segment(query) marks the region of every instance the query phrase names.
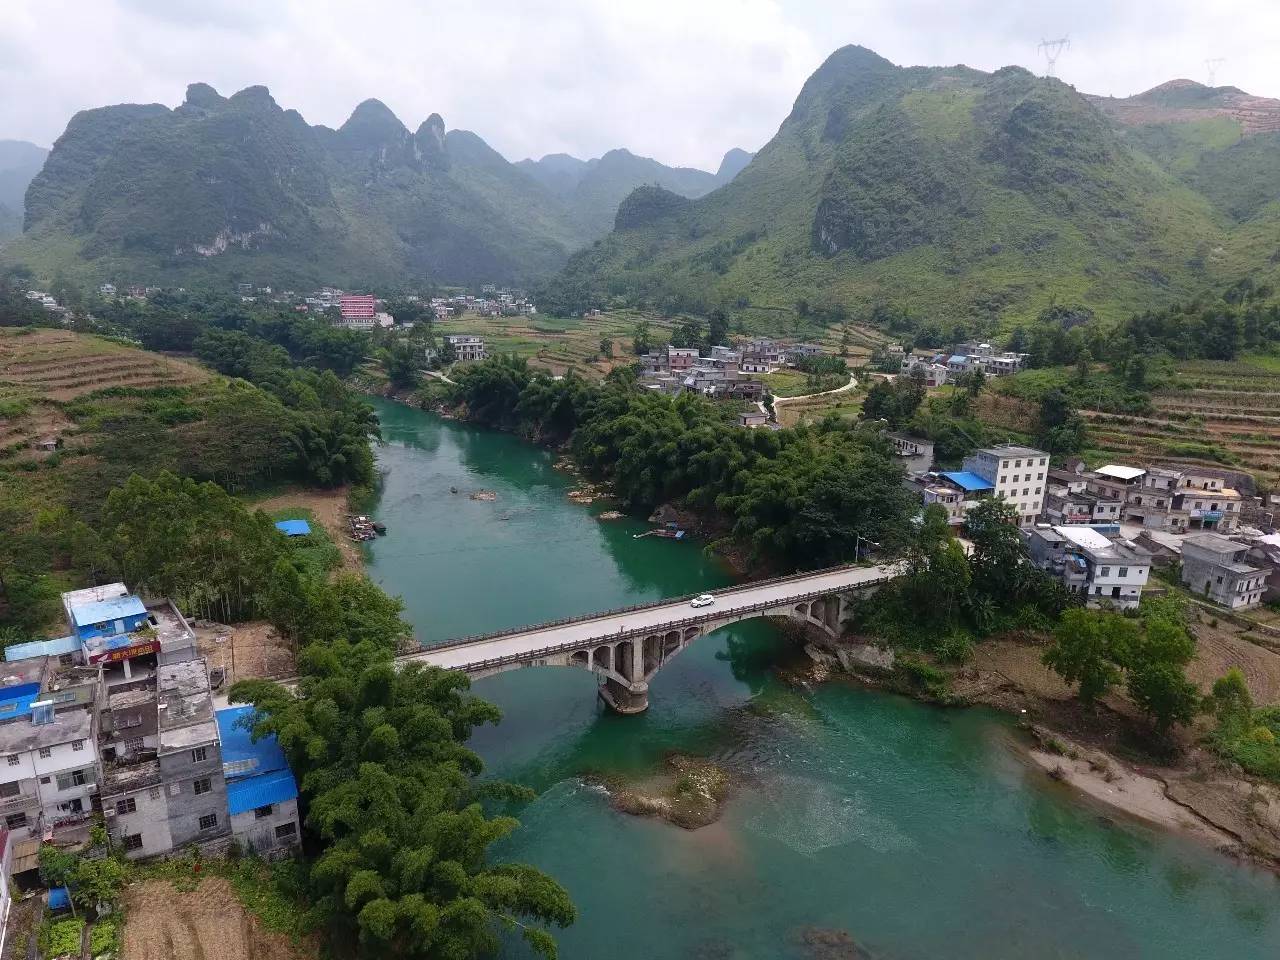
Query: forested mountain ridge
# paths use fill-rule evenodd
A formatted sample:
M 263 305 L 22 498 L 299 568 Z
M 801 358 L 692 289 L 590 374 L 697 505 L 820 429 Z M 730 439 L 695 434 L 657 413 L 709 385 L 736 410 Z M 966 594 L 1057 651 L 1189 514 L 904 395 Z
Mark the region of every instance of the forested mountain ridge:
M 669 310 L 701 311 L 754 305 L 837 316 L 891 309 L 926 317 L 942 316 L 988 326 L 1034 317 L 1052 304 L 1073 304 L 1110 319 L 1186 297 L 1268 266 L 1280 243 L 1261 234 L 1250 237 L 1203 185 L 1152 154 L 1144 138 L 1067 85 L 1011 66 L 989 74 L 962 67 L 899 67 L 861 47 L 845 47 L 833 54 L 807 81 L 775 136 L 727 186 L 707 196 L 629 221 L 602 241 L 574 256 L 557 284 L 565 308 L 623 300 Z
M 716 173 L 685 167 L 670 167 L 650 158 L 638 156 L 625 149 L 610 150 L 601 157 L 584 161 L 566 154 L 550 154 L 537 161 L 528 159 L 518 162 L 516 166 L 544 185 L 567 204 L 572 214 L 591 238 L 602 236 L 611 229 L 620 204 L 634 190 L 642 186 L 657 186 L 688 198 L 700 197 L 732 180 L 750 160 L 752 154 L 735 147 L 727 153 Z
M 610 230 L 619 202 L 641 183 L 661 184 L 689 196 L 703 195 L 731 176 L 744 151 L 731 151 L 720 173 L 670 167 L 620 149 L 588 162 L 561 155 L 512 165 L 473 132 L 447 129 L 437 113 L 412 132 L 381 102 L 365 100 L 337 130 L 307 124 L 298 112 L 279 107 L 265 87 L 250 87 L 226 98 L 206 84 L 191 84 L 180 107 L 126 104 L 82 111 L 73 117 L 46 162 L 30 171 L 12 207 L 21 215 L 21 193 L 26 190 L 25 235 L 6 251 L 5 262 L 23 265 L 46 279 L 58 273 L 81 278 L 183 283 L 235 279 L 290 285 L 334 282 L 365 286 L 421 283 L 525 282 L 553 274 L 572 251 Z
M 0 140 L 0 243 L 21 232 L 24 196 L 28 185 L 41 168 L 49 151 L 30 142 L 13 140 Z
M 184 103 L 172 111 L 160 105 L 122 105 L 83 111 L 72 119 L 26 194 L 25 235 L 6 249 L 4 259 L 48 276 L 60 271 L 73 277 L 181 282 L 233 278 L 285 284 L 513 281 L 547 274 L 587 238 L 549 191 L 513 167 L 472 133 L 445 130 L 442 118 L 433 114 L 412 134 L 381 102 L 365 101 L 338 130 L 308 125 L 296 111 L 281 109 L 264 87 L 250 87 L 226 99 L 204 83 L 191 85 Z

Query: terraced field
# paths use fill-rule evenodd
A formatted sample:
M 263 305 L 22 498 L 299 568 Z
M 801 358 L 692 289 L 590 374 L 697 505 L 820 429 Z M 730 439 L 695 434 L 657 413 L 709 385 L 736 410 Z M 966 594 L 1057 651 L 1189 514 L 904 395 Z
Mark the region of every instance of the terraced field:
M 37 328 L 0 329 L 0 454 L 33 457 L 38 453 L 29 449 L 33 440 L 60 437 L 72 424 L 61 411 L 62 405 L 101 390 L 114 387 L 147 388 L 190 385 L 208 380 L 210 375 L 195 364 L 147 352 L 97 337 L 64 330 Z
M 1280 478 L 1280 370 L 1271 370 L 1262 362 L 1246 360 L 1232 363 L 1200 361 L 1181 364 L 1178 369 L 1178 388 L 1158 392 L 1152 396 L 1153 413 L 1142 417 L 1083 411 L 1090 421 L 1094 446 L 1135 457 L 1157 457 L 1168 461 L 1202 465 L 1227 464 L 1243 468 L 1272 484 Z
M 596 317 L 555 318 L 547 316 L 486 317 L 470 314 L 436 323 L 439 334 L 467 333 L 484 336 L 489 354 L 512 353 L 529 358 L 530 364 L 560 375 L 570 369 L 593 379 L 603 378 L 613 367 L 633 361 L 631 350 L 635 326 L 641 320 L 649 323 L 651 336 L 655 343 L 667 342 L 674 327 L 684 318 L 661 317 L 633 310 L 613 310 Z M 848 352 L 852 362 L 869 357 L 874 347 L 886 341 L 886 337 L 874 330 L 850 325 Z M 843 328 L 834 326 L 807 338 L 833 353 L 840 351 Z M 604 338 L 613 341 L 613 358 L 602 357 L 600 347 Z

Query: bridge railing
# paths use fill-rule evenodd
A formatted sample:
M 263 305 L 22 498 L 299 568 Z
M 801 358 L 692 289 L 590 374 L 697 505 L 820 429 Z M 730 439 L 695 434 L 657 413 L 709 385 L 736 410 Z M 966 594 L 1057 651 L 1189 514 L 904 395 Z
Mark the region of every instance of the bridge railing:
M 448 639 L 426 646 L 421 650 L 401 657 L 415 657 L 426 651 L 446 649 L 547 629 L 660 607 L 675 603 L 686 602 L 708 591 L 699 591 L 681 596 L 546 621 L 530 625 L 508 628 L 487 633 Z M 740 584 L 719 591 L 716 596 L 725 596 L 738 592 L 850 570 L 868 570 L 876 568 L 845 564 L 797 574 L 793 574 Z M 890 565 L 877 565 L 883 568 Z
M 726 615 L 735 617 L 827 597 L 839 592 L 828 589 L 808 592 L 783 600 L 764 601 L 727 611 L 710 611 L 671 621 L 541 648 L 531 651 L 510 654 L 469 663 L 459 668 L 465 672 L 477 672 L 514 663 L 542 659 L 549 656 L 582 650 L 641 636 L 647 636 L 723 619 Z M 396 658 L 402 662 L 423 661 L 442 646 L 433 646 Z M 885 574 L 880 577 L 857 584 L 859 588 L 886 583 L 895 578 L 893 574 Z

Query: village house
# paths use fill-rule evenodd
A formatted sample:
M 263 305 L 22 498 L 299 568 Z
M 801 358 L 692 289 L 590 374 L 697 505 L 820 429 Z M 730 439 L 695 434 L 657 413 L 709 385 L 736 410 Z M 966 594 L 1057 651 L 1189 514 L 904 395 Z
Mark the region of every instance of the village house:
M 994 485 L 982 477 L 967 471 L 943 471 L 913 474 L 907 478 L 908 487 L 920 498 L 923 505 L 938 504 L 947 510 L 949 525 L 961 526 L 968 512 L 982 500 L 994 494 Z
M 367 331 L 372 330 L 376 323 L 376 298 L 371 295 L 356 295 L 344 294 L 339 297 L 338 304 L 341 316 L 336 325 L 349 329 Z
M 929 470 L 933 467 L 934 445 L 932 441 L 915 437 L 904 433 L 897 433 L 891 432 L 886 435 L 893 445 L 895 455 L 903 460 L 905 469 L 910 473 L 921 473 Z
M 92 812 L 92 800 L 99 779 L 94 714 L 82 706 L 56 711 L 53 703 L 37 694 L 22 694 L 0 726 L 0 753 L 6 760 L 0 767 L 0 813 L 4 818 L 5 829 L 16 836 L 63 836 L 68 831 L 83 833 Z
M 485 342 L 481 337 L 474 335 L 451 334 L 444 336 L 443 340 L 452 350 L 456 360 L 463 362 L 485 360 L 487 356 Z
M 766 425 L 768 421 L 768 415 L 762 411 L 758 410 L 751 410 L 742 412 L 737 415 L 737 424 L 742 427 L 751 428 L 758 428 Z
M 1151 556 L 1132 543 L 1113 536 L 1108 536 L 1088 525 L 1042 525 L 1022 531 L 1028 554 L 1033 563 L 1059 580 L 1069 592 L 1085 596 L 1087 605 L 1132 609 L 1138 606 L 1150 572 Z
M 254 741 L 250 732 L 256 709 L 247 705 L 237 705 L 215 711 L 227 788 L 227 800 L 232 835 L 249 849 L 260 854 L 282 848 L 294 847 L 300 840 L 297 784 L 275 736 L 270 735 Z
M 1004 498 L 1018 510 L 1021 525 L 1025 527 L 1034 523 L 1043 510 L 1049 454 L 1045 451 L 1016 445 L 1003 445 L 979 450 L 964 460 L 964 471 L 980 477 L 992 486 L 995 495 Z
M 1125 517 L 1128 521 L 1151 529 L 1175 532 L 1202 530 L 1228 534 L 1238 529 L 1245 498 L 1221 476 L 1214 475 L 1203 468 L 1171 469 L 1152 466 L 1143 471 L 1140 483 L 1129 485 L 1126 489 Z
M 1181 552 L 1182 559 L 1181 580 L 1190 590 L 1230 609 L 1247 609 L 1258 605 L 1264 596 L 1270 570 L 1248 561 L 1249 546 L 1215 533 L 1201 533 L 1184 539 Z

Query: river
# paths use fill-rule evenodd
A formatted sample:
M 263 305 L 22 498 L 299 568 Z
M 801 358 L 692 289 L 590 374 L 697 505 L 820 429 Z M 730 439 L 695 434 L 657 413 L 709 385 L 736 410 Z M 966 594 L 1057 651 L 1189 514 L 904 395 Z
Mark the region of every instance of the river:
M 1108 817 L 1025 765 L 1013 745 L 1018 734 L 1007 717 L 985 710 L 948 711 L 832 682 L 808 693 L 778 682 L 772 669 L 797 654 L 769 624 L 751 621 L 701 639 L 655 677 L 646 715 L 624 718 L 605 713 L 585 670 L 527 669 L 480 681 L 475 691 L 502 707 L 502 724 L 475 732 L 472 743 L 492 775 L 529 785 L 539 797 L 517 813 L 523 826 L 494 853 L 542 867 L 568 889 L 581 914 L 576 925 L 557 934 L 564 960 L 629 957 L 647 960 L 831 960 L 861 956 L 843 948 L 806 945 L 806 931 L 843 931 L 882 960 L 1118 958 L 1273 960 L 1280 955 L 1280 882 L 1176 836 Z M 518 439 L 378 401 L 385 440 L 377 456 L 384 481 L 376 513 L 390 532 L 369 547 L 369 574 L 406 603 L 407 615 L 425 642 L 714 588 L 731 582 L 728 573 L 693 544 L 633 536 L 644 524 L 595 519 L 599 510 L 567 501 L 571 480 L 553 468 L 553 456 Z M 640 778 L 658 768 L 670 750 L 709 756 L 733 772 L 738 783 L 720 822 L 695 832 L 614 812 L 601 792 L 580 779 L 589 772 Z M 496 492 L 492 503 L 469 499 L 478 488 Z M 526 956 L 515 943 L 506 955 Z

